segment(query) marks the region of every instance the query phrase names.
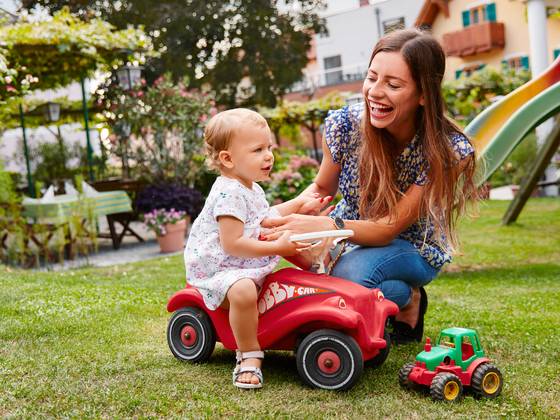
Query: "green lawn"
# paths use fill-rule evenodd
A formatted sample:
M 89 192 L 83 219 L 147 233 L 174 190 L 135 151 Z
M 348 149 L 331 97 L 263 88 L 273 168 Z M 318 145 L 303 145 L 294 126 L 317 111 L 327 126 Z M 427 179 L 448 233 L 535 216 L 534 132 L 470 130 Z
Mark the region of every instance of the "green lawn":
M 366 369 L 360 382 L 350 392 L 338 393 L 308 389 L 298 379 L 293 355 L 283 352 L 269 352 L 265 361 L 265 388 L 256 392 L 241 392 L 231 385 L 232 354 L 218 347 L 209 363 L 200 365 L 183 364 L 174 359 L 167 347 L 165 332 L 168 316 L 165 309 L 167 298 L 184 284 L 182 257 L 178 256 L 109 268 L 76 270 L 62 273 L 26 272 L 0 267 L 0 417 L 202 417 L 207 416 L 380 418 L 466 417 L 471 418 L 491 417 L 560 418 L 560 199 L 535 199 L 530 201 L 516 226 L 502 227 L 498 223 L 508 203 L 496 202 L 483 203 L 480 218 L 462 223 L 463 253 L 428 289 L 430 304 L 427 315 L 427 334 L 433 338 L 441 328 L 452 326 L 474 327 L 479 331 L 486 351 L 504 373 L 505 386 L 501 397 L 494 401 L 476 400 L 469 396 L 455 406 L 432 402 L 428 395 L 401 390 L 397 382 L 397 371 L 422 348 L 422 343 L 393 348 L 387 362 L 377 370 Z

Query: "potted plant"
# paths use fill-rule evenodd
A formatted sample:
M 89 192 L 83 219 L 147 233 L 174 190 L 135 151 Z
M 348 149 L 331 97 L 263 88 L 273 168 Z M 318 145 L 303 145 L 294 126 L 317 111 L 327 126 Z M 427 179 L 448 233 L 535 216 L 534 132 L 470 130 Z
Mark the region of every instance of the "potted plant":
M 204 203 L 204 199 L 201 193 L 194 189 L 178 184 L 169 184 L 161 183 L 148 186 L 138 193 L 136 200 L 136 209 L 141 213 L 145 224 L 156 233 L 162 252 L 171 252 L 179 250 L 184 247 L 184 241 L 186 232 L 191 220 L 197 217 Z M 176 232 L 177 229 L 182 229 L 182 233 L 175 233 L 176 237 L 173 249 L 168 248 L 167 245 L 162 246 L 162 238 L 172 232 Z M 181 224 L 179 219 L 181 219 L 185 222 Z M 168 242 L 165 238 L 163 242 Z M 181 239 L 177 239 L 181 235 Z
M 143 214 L 143 221 L 146 226 L 155 232 L 162 253 L 176 252 L 184 248 L 185 238 L 187 227 L 186 211 L 179 211 L 174 209 L 168 210 L 162 208 L 160 209 L 155 209 L 147 213 Z

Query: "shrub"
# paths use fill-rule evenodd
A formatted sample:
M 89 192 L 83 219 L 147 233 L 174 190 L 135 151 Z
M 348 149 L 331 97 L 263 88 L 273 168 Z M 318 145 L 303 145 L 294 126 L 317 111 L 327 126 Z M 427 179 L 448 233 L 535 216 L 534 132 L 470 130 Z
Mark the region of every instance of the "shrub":
M 537 154 L 537 140 L 534 132 L 532 132 L 522 141 L 495 172 L 489 180 L 492 187 L 496 187 L 514 184 L 519 185 L 531 169 Z
M 193 219 L 197 217 L 201 210 L 204 203 L 204 198 L 200 192 L 194 189 L 178 184 L 162 184 L 152 184 L 139 192 L 136 201 L 136 207 L 139 212 L 143 213 L 147 213 L 157 209 L 184 211 Z
M 203 152 L 203 129 L 208 118 L 216 112 L 213 100 L 209 94 L 190 89 L 188 77 L 175 84 L 170 74 L 158 78 L 151 86 L 141 86 L 129 91 L 124 91 L 111 80 L 97 91 L 97 100 L 104 109 L 103 114 L 112 130 L 109 149 L 111 153 L 121 158 L 123 165 L 123 176 L 143 179 L 150 183 L 165 182 L 183 182 L 193 186 L 204 163 Z
M 293 154 L 293 151 L 277 149 L 275 153 L 276 157 L 275 170 L 271 176 L 271 180 L 263 186 L 265 189 L 268 201 L 273 204 L 276 204 L 290 199 L 302 192 L 308 186 L 312 183 L 316 175 L 319 165 L 316 160 L 307 156 L 299 154 Z
M 499 71 L 491 67 L 486 67 L 478 71 L 474 72 L 469 76 L 463 76 L 456 80 L 450 81 L 444 83 L 442 93 L 449 112 L 458 123 L 464 126 L 474 119 L 480 112 L 489 106 L 494 98 L 508 94 L 525 83 L 530 79 L 530 72 L 523 70 L 518 70 L 504 66 Z

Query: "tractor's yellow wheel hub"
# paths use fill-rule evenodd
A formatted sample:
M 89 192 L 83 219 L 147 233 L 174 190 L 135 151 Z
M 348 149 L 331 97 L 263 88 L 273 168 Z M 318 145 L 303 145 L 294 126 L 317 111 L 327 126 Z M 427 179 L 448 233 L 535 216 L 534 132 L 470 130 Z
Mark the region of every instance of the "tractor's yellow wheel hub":
M 444 388 L 444 395 L 446 400 L 450 401 L 454 400 L 458 397 L 460 390 L 459 391 L 459 386 L 455 381 L 451 381 L 447 383 L 446 384 Z
M 499 389 L 500 383 L 500 379 L 497 373 L 493 372 L 488 372 L 484 377 L 482 383 L 482 387 L 485 393 L 490 394 L 490 395 L 495 393 Z

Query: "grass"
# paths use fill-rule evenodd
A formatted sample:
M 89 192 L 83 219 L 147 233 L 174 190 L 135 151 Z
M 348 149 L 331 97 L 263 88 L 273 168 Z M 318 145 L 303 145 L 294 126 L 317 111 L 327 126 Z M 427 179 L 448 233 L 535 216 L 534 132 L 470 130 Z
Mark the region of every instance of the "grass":
M 167 298 L 183 286 L 183 264 L 179 256 L 108 268 L 91 268 L 59 273 L 26 272 L 0 267 L 0 417 L 34 418 L 39 417 L 247 417 L 440 418 L 452 416 L 462 418 L 512 417 L 531 418 L 559 418 L 560 354 L 560 199 L 532 199 L 514 226 L 504 227 L 498 223 L 508 203 L 490 202 L 484 204 L 479 219 L 462 222 L 463 254 L 428 287 L 430 302 L 426 321 L 427 335 L 434 337 L 445 326 L 466 326 L 478 329 L 486 351 L 504 373 L 505 385 L 502 396 L 495 400 L 477 400 L 468 395 L 460 404 L 451 405 L 434 402 L 425 394 L 401 390 L 397 382 L 397 371 L 406 362 L 412 360 L 423 344 L 394 347 L 386 363 L 376 370 L 366 369 L 360 382 L 350 392 L 338 393 L 310 389 L 303 386 L 298 377 L 293 356 L 286 352 L 268 352 L 265 364 L 265 388 L 256 392 L 240 392 L 231 385 L 232 354 L 218 347 L 208 363 L 199 365 L 184 364 L 175 360 L 169 352 L 165 337 L 168 315 L 165 309 Z

